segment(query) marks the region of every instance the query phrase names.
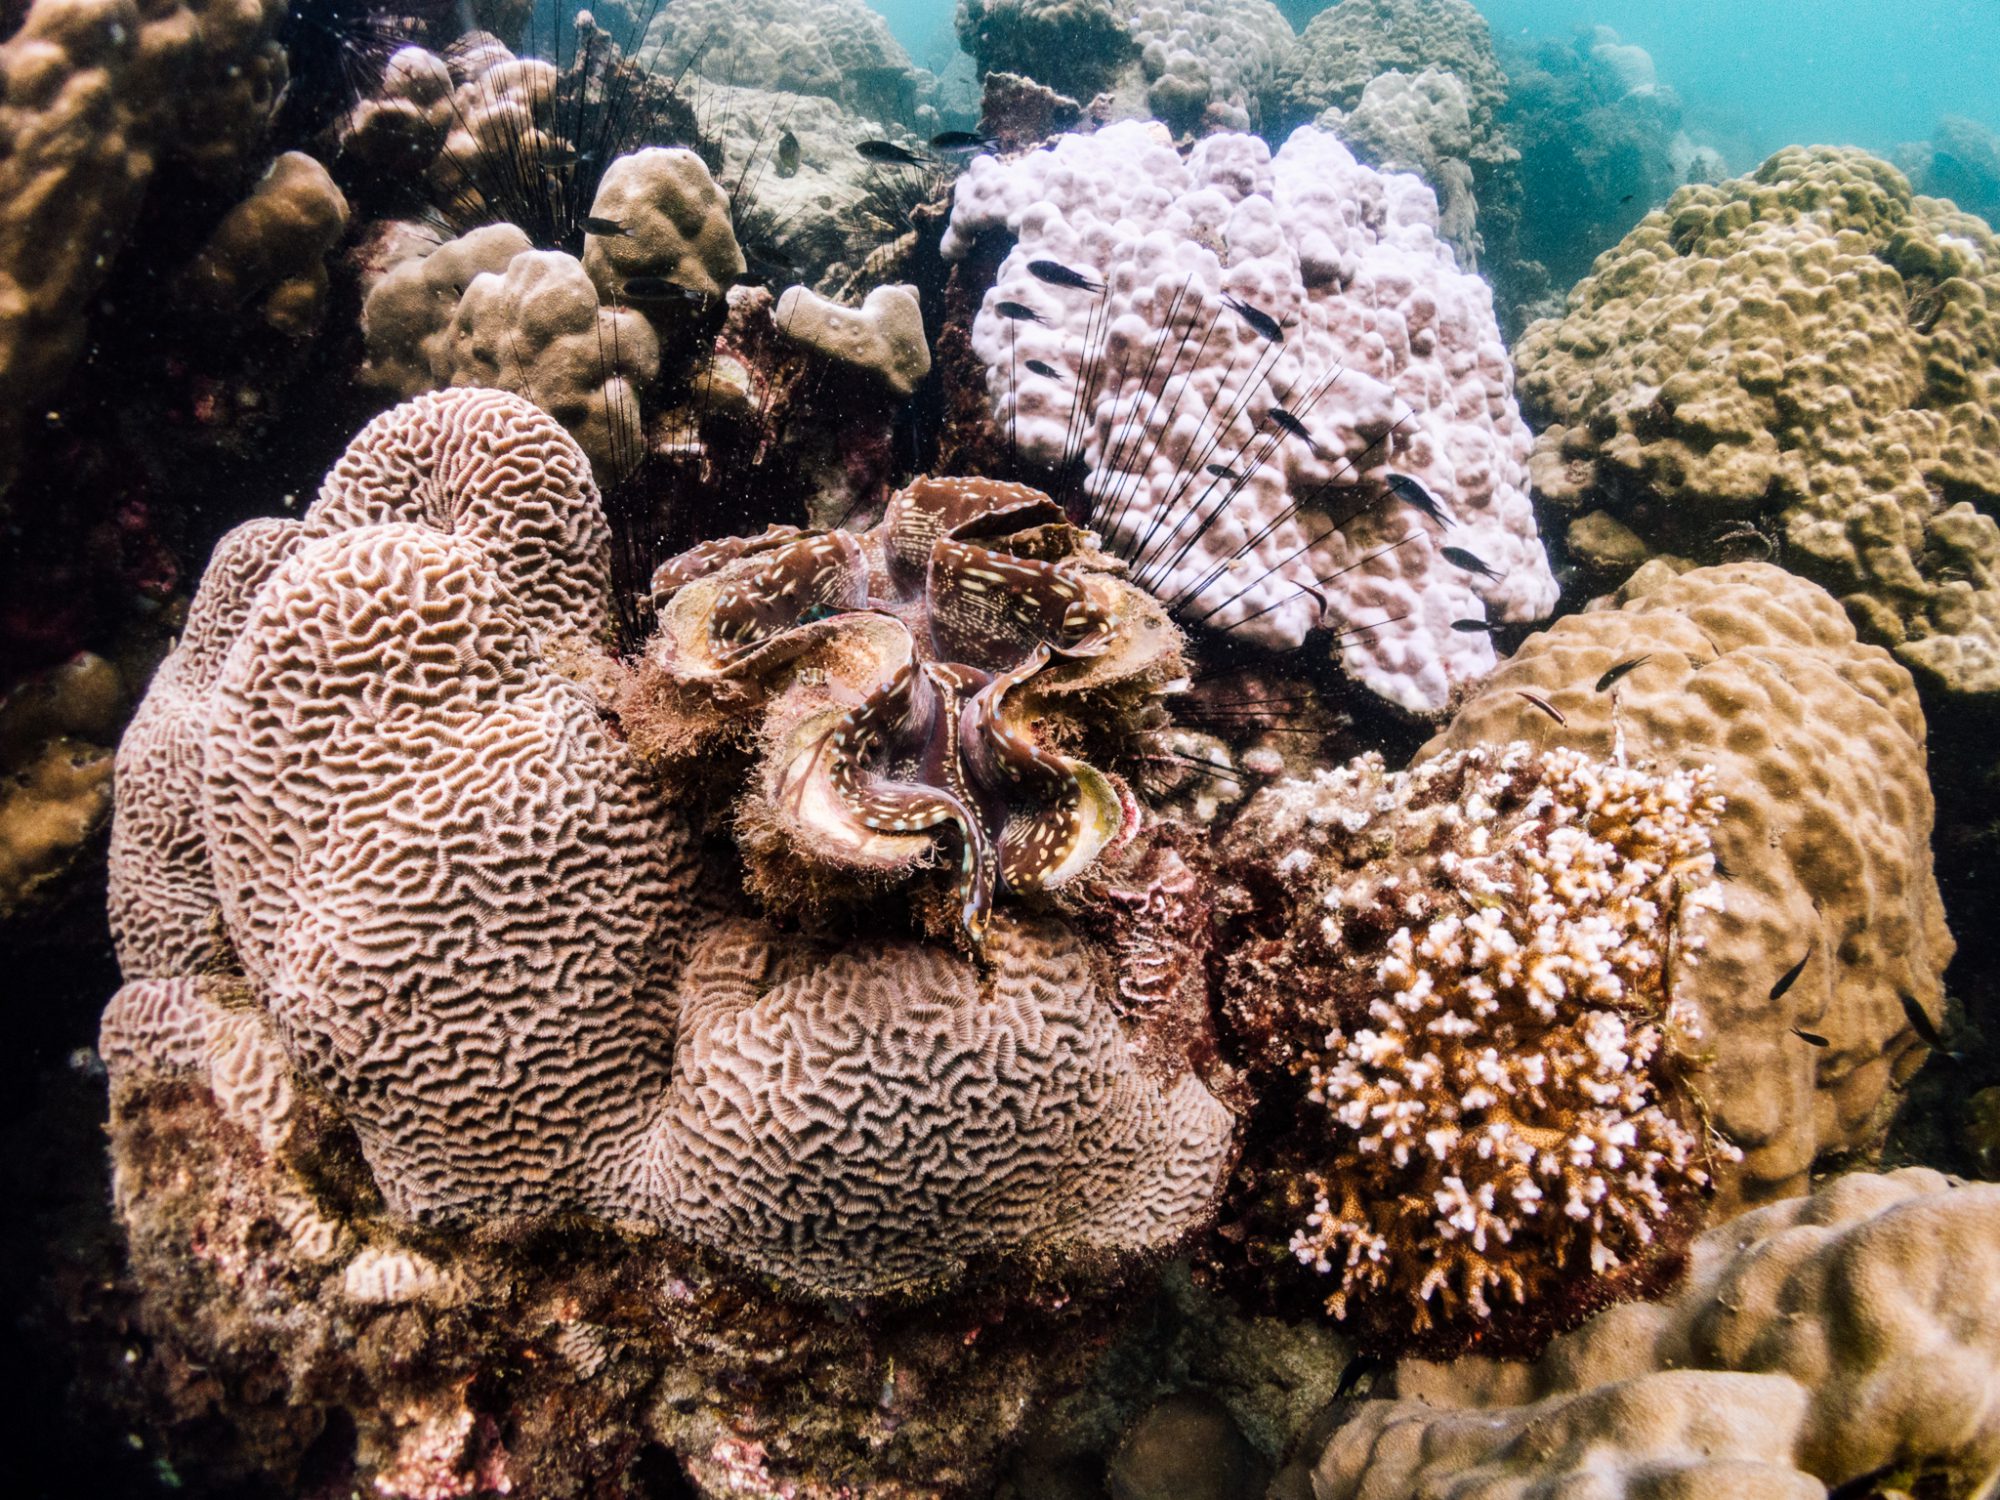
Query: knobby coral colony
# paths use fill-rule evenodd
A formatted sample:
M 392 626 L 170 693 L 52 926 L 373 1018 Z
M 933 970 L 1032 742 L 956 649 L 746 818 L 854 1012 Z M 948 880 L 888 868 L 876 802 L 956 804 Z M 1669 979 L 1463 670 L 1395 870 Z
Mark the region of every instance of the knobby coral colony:
M 1451 752 L 1404 773 L 1387 772 L 1374 755 L 1307 781 L 1281 781 L 1255 797 L 1227 840 L 1223 974 L 1227 1011 L 1248 1059 L 1282 1098 L 1278 1142 L 1257 1146 L 1229 1214 L 1269 1284 L 1295 1298 L 1298 1282 L 1281 1274 L 1289 1259 L 1322 1289 L 1325 1309 L 1386 1343 L 1462 1349 L 1468 1337 L 1529 1344 L 1647 1271 L 1693 1224 L 1687 1210 L 1709 1178 L 1696 1098 L 1681 1077 L 1700 1044 L 1697 1018 L 1674 987 L 1703 949 L 1702 914 L 1719 903 L 1710 835 L 1723 805 L 1707 769 L 1663 773 L 1520 743 Z
M 892 877 L 928 866 L 934 832 L 948 830 L 958 843 L 954 902 L 965 933 L 981 943 L 995 895 L 1061 888 L 1138 828 L 1139 806 L 1122 778 L 1064 750 L 1095 717 L 1094 741 L 1112 745 L 1117 724 L 1139 732 L 1152 699 L 1185 680 L 1178 633 L 1160 608 L 1046 495 L 1022 485 L 984 479 L 920 479 L 893 497 L 880 524 L 862 533 L 775 527 L 758 537 L 707 543 L 665 564 L 654 581 L 661 628 L 648 658 L 652 699 L 674 707 L 628 712 L 637 744 L 661 746 L 669 759 L 710 756 L 716 731 L 757 744 L 761 762 L 738 813 L 739 835 L 766 898 L 827 889 L 826 879 L 800 881 L 797 869 Z

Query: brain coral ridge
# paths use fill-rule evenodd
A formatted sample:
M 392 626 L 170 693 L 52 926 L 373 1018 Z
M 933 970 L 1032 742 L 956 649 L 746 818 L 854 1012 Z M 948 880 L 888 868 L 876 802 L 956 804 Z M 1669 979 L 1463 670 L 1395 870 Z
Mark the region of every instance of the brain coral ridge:
M 1533 326 L 1518 347 L 1523 402 L 1547 424 L 1533 455 L 1536 491 L 1563 510 L 1607 514 L 1635 532 L 1648 549 L 1704 556 L 1738 542 L 1770 548 L 1751 528 L 1775 533 L 1786 564 L 1832 589 L 1864 632 L 1950 693 L 2000 690 L 2000 396 L 2000 243 L 1986 225 L 1940 201 L 1915 197 L 1894 168 L 1854 149 L 1786 148 L 1745 179 L 1686 188 L 1643 220 L 1573 291 L 1564 314 Z
M 1304 126 L 1274 156 L 1257 137 L 1221 133 L 1199 141 L 1185 161 L 1151 127 L 1130 121 L 1013 158 L 977 157 L 959 182 L 942 252 L 957 260 L 984 234 L 1003 231 L 1014 241 L 972 324 L 972 346 L 987 368 L 994 423 L 1030 461 L 1058 466 L 1080 455 L 1097 523 L 1140 581 L 1188 619 L 1275 646 L 1294 646 L 1319 625 L 1337 630 L 1346 668 L 1376 693 L 1417 712 L 1441 709 L 1454 687 L 1492 670 L 1491 640 L 1454 621 L 1536 619 L 1553 605 L 1556 592 L 1525 491 L 1531 438 L 1513 401 L 1511 369 L 1484 282 L 1459 270 L 1438 235 L 1435 199 L 1418 179 L 1363 168 L 1332 135 Z M 1388 487 L 1391 473 L 1415 479 L 1443 508 L 1430 520 Z M 1051 284 L 1034 269 L 1050 261 L 1081 273 L 1104 291 Z M 1244 308 L 1279 325 L 1275 340 Z
M 1367 1402 L 1273 1492 L 1325 1500 L 1386 1500 L 1400 1496 L 1526 1497 L 1584 1493 L 1603 1497 L 1684 1496 L 1691 1500 L 1805 1500 L 1830 1493 L 1978 1494 L 2000 1467 L 2000 1405 L 1994 1391 L 2000 1342 L 2000 1190 L 1913 1167 L 1887 1175 L 1840 1176 L 1811 1196 L 1778 1202 L 1711 1229 L 1692 1244 L 1686 1281 L 1665 1302 L 1621 1304 L 1555 1342 L 1533 1367 L 1466 1359 L 1445 1367 L 1409 1361 L 1395 1372 L 1396 1400 Z
M 1623 1276 L 1670 1246 L 1708 1172 L 1696 1112 L 1681 1080 L 1699 1027 L 1677 990 L 1698 962 L 1715 893 L 1710 835 L 1722 805 L 1707 769 L 1659 772 L 1518 742 L 1438 755 L 1406 773 L 1388 773 L 1374 755 L 1303 781 L 1281 780 L 1254 797 L 1226 839 L 1222 984 L 1232 1027 L 1251 1067 L 1295 1080 L 1304 1098 L 1276 1089 L 1285 1125 L 1260 1162 L 1253 1146 L 1242 1210 L 1252 1259 L 1281 1248 L 1319 1283 L 1327 1310 L 1390 1343 L 1425 1334 L 1430 1342 L 1553 1306 L 1556 1321 L 1601 1278 Z
M 1704 1040 L 1692 1080 L 1716 1129 L 1742 1153 L 1740 1162 L 1718 1165 L 1722 1202 L 1754 1202 L 1799 1190 L 1819 1155 L 1864 1151 L 1877 1144 L 1903 1084 L 1927 1055 L 1909 1014 L 1919 1008 L 1934 1026 L 1944 1013 L 1943 971 L 1954 950 L 1932 871 L 1925 724 L 1911 675 L 1881 648 L 1860 643 L 1837 603 L 1820 588 L 1767 563 L 1741 563 L 1673 576 L 1661 562 L 1639 572 L 1618 599 L 1564 619 L 1529 640 L 1465 705 L 1424 757 L 1521 741 L 1678 770 L 1711 766 L 1724 807 L 1713 834 L 1722 904 L 1707 924 L 1702 962 L 1680 980 L 1675 994 L 1694 1008 Z
M 324 1096 L 352 1128 L 389 1210 L 430 1224 L 573 1211 L 654 1227 L 829 1296 L 936 1285 L 978 1259 L 1018 1252 L 1095 1260 L 1171 1243 L 1205 1216 L 1229 1159 L 1233 1121 L 1186 1060 L 1146 1039 L 1175 1016 L 1127 1021 L 1100 991 L 1090 950 L 1058 922 L 997 922 L 983 966 L 922 944 L 816 947 L 728 921 L 701 933 L 692 845 L 586 690 L 551 665 L 603 628 L 605 527 L 581 452 L 548 416 L 508 393 L 459 389 L 418 398 L 372 423 L 335 468 L 302 522 L 255 521 L 224 539 L 176 647 L 121 749 L 111 911 L 127 981 L 103 1022 L 115 1081 L 190 1070 L 222 1095 L 221 1058 L 249 1058 L 234 1098 Z

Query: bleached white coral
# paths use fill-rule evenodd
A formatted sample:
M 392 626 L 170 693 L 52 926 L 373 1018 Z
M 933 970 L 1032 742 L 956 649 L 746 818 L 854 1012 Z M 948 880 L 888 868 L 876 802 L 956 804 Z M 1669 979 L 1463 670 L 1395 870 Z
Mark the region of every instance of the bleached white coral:
M 1013 158 L 977 157 L 958 184 L 942 253 L 959 259 L 982 232 L 1007 231 L 1015 241 L 972 325 L 972 347 L 986 366 L 994 421 L 1028 460 L 1053 464 L 1080 453 L 1097 524 L 1134 562 L 1135 575 L 1187 618 L 1278 646 L 1298 645 L 1315 626 L 1338 629 L 1344 664 L 1374 691 L 1414 711 L 1441 709 L 1455 685 L 1484 676 L 1496 660 L 1488 637 L 1453 622 L 1536 619 L 1557 596 L 1526 493 L 1529 435 L 1513 399 L 1512 372 L 1484 282 L 1460 271 L 1439 235 L 1435 198 L 1417 178 L 1361 167 L 1333 135 L 1304 126 L 1275 155 L 1255 136 L 1209 135 L 1182 161 L 1158 127 L 1130 121 Z M 1411 476 L 1442 504 L 1450 524 L 1426 517 L 1387 489 L 1388 474 Z M 1106 290 L 1051 282 L 1036 266 L 1063 266 Z

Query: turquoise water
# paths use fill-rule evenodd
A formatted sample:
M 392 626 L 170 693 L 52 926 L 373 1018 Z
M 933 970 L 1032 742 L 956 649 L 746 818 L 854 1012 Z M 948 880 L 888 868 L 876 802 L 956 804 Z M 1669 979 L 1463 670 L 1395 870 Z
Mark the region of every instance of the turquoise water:
M 1724 143 L 1735 167 L 1791 142 L 1855 144 L 1879 151 L 1928 137 L 1941 115 L 1963 114 L 2000 130 L 2000 0 L 1585 0 L 1477 0 L 1498 41 L 1566 40 L 1580 27 L 1607 25 L 1652 54 L 1660 80 L 1681 94 L 1690 126 Z M 940 71 L 956 51 L 950 0 L 872 0 L 914 59 Z

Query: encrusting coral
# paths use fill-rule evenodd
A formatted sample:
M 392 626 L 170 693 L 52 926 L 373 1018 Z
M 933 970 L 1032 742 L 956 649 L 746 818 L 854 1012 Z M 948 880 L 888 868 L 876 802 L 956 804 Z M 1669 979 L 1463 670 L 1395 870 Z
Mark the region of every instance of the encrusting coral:
M 1618 1305 L 1552 1345 L 1533 1367 L 1466 1359 L 1445 1367 L 1408 1361 L 1394 1373 L 1395 1400 L 1366 1402 L 1276 1485 L 1273 1494 L 1325 1500 L 1383 1500 L 1416 1494 L 1518 1497 L 1581 1493 L 1626 1500 L 1669 1494 L 1697 1500 L 1797 1500 L 1831 1494 L 1978 1494 L 2000 1467 L 2000 1428 L 1994 1387 L 2000 1344 L 2000 1187 L 1959 1183 L 1927 1168 L 1840 1176 L 1811 1196 L 1769 1205 L 1710 1230 L 1691 1245 L 1687 1280 L 1663 1303 Z
M 1652 549 L 1706 560 L 1748 547 L 1822 583 L 1840 598 L 1862 632 L 1951 694 L 1991 693 L 2000 681 L 2000 413 L 2000 243 L 1985 224 L 1936 200 L 1914 198 L 1900 172 L 1858 150 L 1792 147 L 1775 154 L 1748 178 L 1686 188 L 1643 220 L 1572 293 L 1563 316 L 1534 325 L 1517 348 L 1523 404 L 1546 423 L 1533 456 L 1536 493 L 1568 514 L 1604 512 Z
M 1128 122 L 1012 157 L 977 157 L 957 184 L 943 255 L 959 261 L 988 233 L 1013 238 L 972 324 L 970 344 L 985 368 L 994 426 L 1009 451 L 1057 470 L 1079 460 L 1093 519 L 1142 583 L 1189 621 L 1276 646 L 1294 646 L 1321 625 L 1336 631 L 1346 669 L 1373 691 L 1414 712 L 1443 709 L 1454 686 L 1484 676 L 1496 659 L 1488 636 L 1454 622 L 1532 620 L 1554 605 L 1556 592 L 1525 492 L 1530 435 L 1513 402 L 1511 368 L 1484 283 L 1458 270 L 1440 239 L 1432 193 L 1414 178 L 1362 168 L 1331 134 L 1304 126 L 1274 155 L 1254 136 L 1211 134 L 1184 161 L 1152 126 Z
M 1926 771 L 1926 725 L 1911 676 L 1885 650 L 1856 642 L 1853 627 L 1824 590 L 1768 564 L 1741 563 L 1674 576 L 1660 563 L 1640 571 L 1620 596 L 1531 637 L 1469 701 L 1419 759 L 1523 741 L 1682 772 L 1711 767 L 1724 807 L 1713 833 L 1722 909 L 1708 918 L 1702 964 L 1676 977 L 1675 997 L 1693 1008 L 1702 1035 L 1692 1079 L 1714 1127 L 1743 1157 L 1716 1163 L 1722 1203 L 1755 1202 L 1801 1190 L 1817 1157 L 1865 1151 L 1877 1144 L 1903 1084 L 1923 1061 L 1945 1008 L 1941 977 L 1953 951 L 1931 865 L 1932 798 Z
M 1127 785 L 1072 751 L 1086 723 L 1125 718 L 1136 733 L 1148 704 L 1185 673 L 1178 634 L 1153 599 L 1129 583 L 1044 493 L 999 481 L 922 479 L 894 496 L 880 525 L 863 534 L 775 528 L 756 538 L 712 541 L 664 565 L 653 586 L 662 625 L 621 714 L 638 750 L 667 764 L 715 772 L 717 743 L 754 745 L 758 760 L 735 816 L 739 843 L 758 891 L 779 906 L 906 879 L 934 865 L 940 833 L 955 843 L 955 920 L 978 942 L 997 894 L 1061 888 L 1136 829 L 1139 810 Z
M 1681 991 L 1697 962 L 1715 892 L 1710 835 L 1722 805 L 1707 770 L 1661 771 L 1518 742 L 1445 753 L 1398 774 L 1373 757 L 1259 792 L 1232 826 L 1222 850 L 1222 1000 L 1244 1060 L 1275 1092 L 1262 1106 L 1286 1116 L 1266 1145 L 1252 1144 L 1232 1202 L 1229 1240 L 1245 1244 L 1252 1270 L 1281 1291 L 1286 1277 L 1260 1263 L 1282 1251 L 1299 1265 L 1290 1278 L 1382 1343 L 1467 1341 L 1501 1319 L 1547 1326 L 1572 1318 L 1672 1246 L 1707 1175 L 1707 1153 L 1682 1075 L 1700 1032 Z

